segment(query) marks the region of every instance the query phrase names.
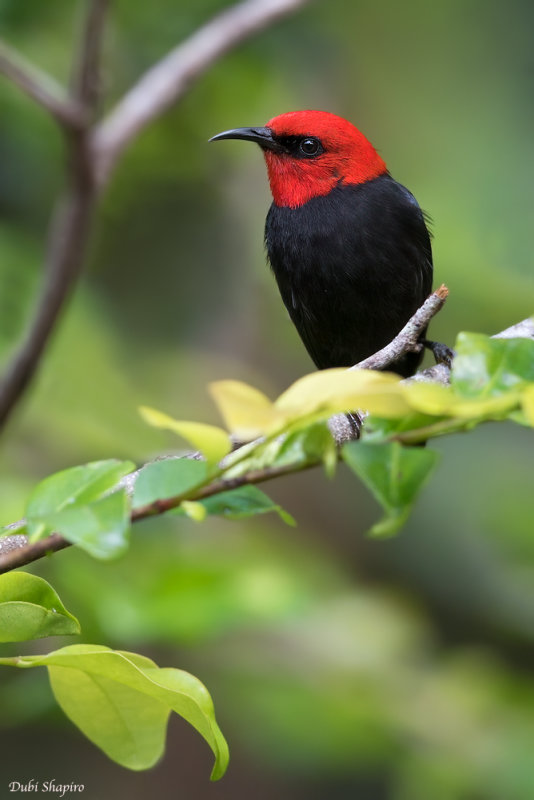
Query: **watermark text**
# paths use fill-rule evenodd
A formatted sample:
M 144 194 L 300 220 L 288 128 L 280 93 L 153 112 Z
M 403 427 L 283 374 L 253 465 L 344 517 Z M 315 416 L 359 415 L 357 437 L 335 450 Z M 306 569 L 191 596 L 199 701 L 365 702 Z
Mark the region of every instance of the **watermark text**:
M 31 792 L 38 793 L 51 793 L 57 797 L 62 798 L 70 794 L 79 793 L 83 793 L 85 788 L 84 784 L 70 783 L 62 783 L 53 778 L 45 781 L 31 779 L 25 782 L 13 780 L 8 785 L 9 792 L 13 793 L 22 792 L 27 793 Z

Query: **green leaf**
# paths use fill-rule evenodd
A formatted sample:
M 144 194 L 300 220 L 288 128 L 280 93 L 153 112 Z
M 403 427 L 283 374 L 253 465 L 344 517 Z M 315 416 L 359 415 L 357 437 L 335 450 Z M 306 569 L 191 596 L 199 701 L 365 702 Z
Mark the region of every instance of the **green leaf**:
M 325 460 L 333 447 L 335 452 L 336 446 L 326 422 L 319 422 L 298 430 L 287 435 L 280 443 L 273 465 L 280 466 L 287 464 L 303 464 Z
M 342 452 L 343 459 L 369 489 L 385 511 L 385 517 L 373 526 L 370 533 L 376 536 L 391 536 L 406 522 L 418 493 L 437 461 L 438 453 L 429 449 L 404 447 L 398 442 L 375 444 L 371 442 L 360 441 L 350 443 L 343 447 Z
M 230 491 L 222 492 L 204 500 L 200 501 L 209 514 L 223 516 L 233 520 L 271 512 L 277 513 L 283 521 L 292 526 L 296 524 L 292 516 L 269 498 L 263 491 L 252 485 L 248 485 Z
M 170 430 L 184 438 L 203 454 L 209 466 L 216 466 L 226 454 L 230 452 L 232 445 L 230 438 L 227 432 L 220 428 L 212 425 L 175 419 L 164 413 L 148 407 L 142 406 L 139 410 L 142 417 L 149 425 Z
M 327 475 L 331 476 L 336 468 L 338 458 L 337 447 L 325 421 L 313 422 L 308 417 L 307 424 L 300 424 L 292 431 L 272 439 L 251 443 L 240 448 L 227 458 L 223 478 L 230 479 L 240 477 L 251 471 L 275 467 L 291 466 L 295 468 L 323 461 Z
M 519 389 L 534 381 L 534 341 L 529 339 L 498 339 L 472 333 L 460 333 L 455 346 L 456 354 L 451 371 L 451 384 L 456 392 L 465 397 L 494 397 L 508 392 L 512 389 Z
M 70 507 L 44 518 L 47 529 L 55 530 L 60 533 L 71 542 L 77 545 L 94 557 L 105 560 L 120 556 L 127 548 L 129 543 L 130 521 L 130 503 L 129 498 L 125 490 L 119 490 L 85 506 L 79 507 Z
M 24 641 L 56 635 L 71 635 L 80 633 L 79 621 L 66 610 L 54 589 L 42 578 L 23 572 L 12 572 L 0 576 L 0 642 L 9 642 Z
M 206 480 L 208 472 L 207 465 L 205 461 L 184 457 L 182 458 L 171 458 L 153 462 L 147 465 L 141 469 L 135 483 L 133 502 L 134 508 L 143 506 L 158 500 L 166 499 L 184 494 L 199 486 Z
M 38 484 L 32 493 L 26 507 L 26 517 L 29 536 L 33 540 L 41 538 L 52 530 L 47 521 L 50 516 L 66 509 L 82 507 L 100 498 L 116 486 L 121 478 L 135 469 L 135 465 L 128 461 L 111 460 L 94 462 L 81 466 L 77 466 L 51 475 Z
M 163 753 L 169 712 L 175 711 L 194 727 L 209 744 L 216 758 L 211 780 L 219 779 L 225 772 L 229 758 L 227 744 L 216 722 L 211 698 L 205 686 L 191 674 L 174 668 L 160 668 L 151 660 L 135 654 L 113 650 L 99 645 L 72 645 L 42 656 L 23 656 L 15 664 L 20 667 L 47 666 L 51 685 L 57 701 L 67 716 L 89 739 L 112 759 L 123 766 L 133 770 L 147 769 L 156 763 Z
M 298 429 L 286 435 L 279 444 L 278 450 L 269 466 L 300 465 L 322 462 L 328 477 L 333 477 L 337 465 L 338 457 L 337 447 L 326 421 L 322 421 Z
M 397 419 L 384 419 L 371 415 L 366 419 L 362 431 L 363 440 L 367 442 L 380 442 L 386 439 L 392 438 L 396 434 L 424 427 L 436 421 L 435 417 L 417 412 L 412 412 L 404 417 Z

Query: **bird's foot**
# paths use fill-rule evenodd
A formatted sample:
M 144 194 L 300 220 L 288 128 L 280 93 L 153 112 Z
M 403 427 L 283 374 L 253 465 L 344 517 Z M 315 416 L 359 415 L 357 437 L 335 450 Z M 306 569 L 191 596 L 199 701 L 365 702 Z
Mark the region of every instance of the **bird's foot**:
M 422 343 L 424 347 L 432 351 L 436 362 L 436 364 L 443 364 L 450 369 L 455 355 L 454 351 L 446 345 L 442 343 L 424 339 Z
M 363 422 L 363 419 L 357 411 L 352 413 L 347 413 L 346 417 L 349 423 L 351 430 L 353 439 L 359 439 L 361 435 L 361 431 Z

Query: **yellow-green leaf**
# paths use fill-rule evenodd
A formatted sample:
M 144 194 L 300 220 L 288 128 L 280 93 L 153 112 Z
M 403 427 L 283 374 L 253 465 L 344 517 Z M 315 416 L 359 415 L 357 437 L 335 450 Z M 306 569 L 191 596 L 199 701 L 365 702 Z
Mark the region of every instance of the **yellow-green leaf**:
M 511 391 L 510 393 L 479 400 L 464 400 L 461 398 L 456 399 L 450 410 L 450 415 L 467 419 L 482 419 L 501 418 L 519 406 L 520 396 L 520 392 Z
M 290 419 L 309 414 L 320 412 L 328 415 L 362 409 L 386 418 L 396 418 L 409 412 L 410 408 L 403 392 L 399 377 L 393 374 L 366 370 L 351 370 L 335 368 L 308 374 L 291 385 L 275 402 L 275 407 Z
M 412 409 L 427 414 L 435 416 L 443 415 L 447 414 L 454 400 L 454 396 L 451 387 L 434 383 L 418 382 L 412 382 L 403 385 L 404 394 Z
M 534 427 L 534 384 L 526 388 L 522 395 L 521 401 L 523 410 L 528 423 Z
M 443 415 L 467 419 L 502 417 L 518 405 L 520 397 L 519 391 L 512 390 L 505 394 L 469 398 L 458 394 L 449 386 L 414 382 L 404 386 L 405 397 L 413 409 L 420 412 L 437 416 Z
M 207 514 L 207 509 L 202 503 L 194 501 L 189 501 L 185 500 L 180 504 L 180 508 L 184 511 L 187 516 L 196 522 L 202 522 L 205 518 Z
M 283 424 L 284 418 L 265 394 L 243 382 L 231 380 L 212 382 L 209 387 L 212 396 L 229 430 L 242 440 L 246 441 L 256 438 L 277 425 Z
M 58 704 L 75 725 L 97 746 L 116 762 L 130 769 L 139 770 L 153 766 L 163 753 L 168 717 L 171 711 L 175 711 L 197 730 L 213 751 L 216 760 L 212 775 L 213 781 L 223 776 L 228 762 L 228 747 L 215 719 L 213 702 L 205 686 L 191 674 L 174 668 L 160 668 L 152 661 L 136 654 L 113 650 L 99 645 L 71 645 L 44 655 L 20 657 L 12 664 L 20 668 L 43 666 L 48 668 L 51 685 Z
M 150 407 L 142 406 L 138 409 L 142 417 L 149 424 L 155 427 L 170 430 L 184 438 L 197 449 L 202 452 L 210 466 L 218 464 L 223 457 L 231 450 L 231 442 L 227 432 L 217 426 L 201 423 L 181 420 L 177 420 L 166 414 Z

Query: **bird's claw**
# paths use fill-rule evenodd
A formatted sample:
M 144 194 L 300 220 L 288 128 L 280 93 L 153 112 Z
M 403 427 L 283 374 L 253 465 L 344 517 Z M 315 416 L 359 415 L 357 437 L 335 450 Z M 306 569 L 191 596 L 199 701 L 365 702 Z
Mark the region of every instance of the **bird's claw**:
M 425 339 L 422 343 L 425 348 L 429 349 L 433 354 L 437 365 L 438 364 L 443 364 L 450 369 L 455 355 L 455 352 L 445 344 Z

